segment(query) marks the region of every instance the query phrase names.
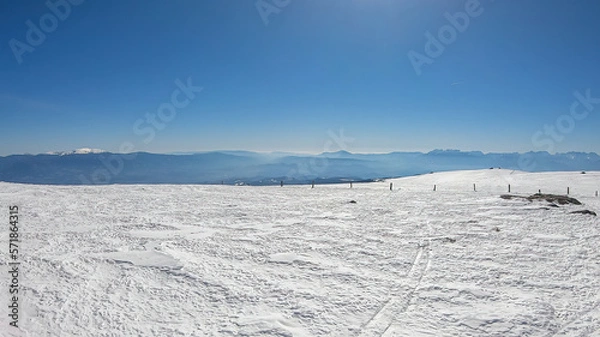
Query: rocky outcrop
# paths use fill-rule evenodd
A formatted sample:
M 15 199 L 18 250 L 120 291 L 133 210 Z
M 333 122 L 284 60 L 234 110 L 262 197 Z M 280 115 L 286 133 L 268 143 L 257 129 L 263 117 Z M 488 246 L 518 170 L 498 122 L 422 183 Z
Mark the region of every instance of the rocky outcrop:
M 581 214 L 588 215 L 597 216 L 597 215 L 594 211 L 586 210 L 581 210 L 577 211 L 569 212 L 572 214 Z
M 542 201 L 546 201 L 553 204 L 565 205 L 569 204 L 578 205 L 582 205 L 580 201 L 574 198 L 562 195 L 537 193 L 527 197 L 523 196 L 506 194 L 502 195 L 501 194 L 501 198 L 509 200 L 514 199 L 524 199 L 532 202 L 536 200 Z

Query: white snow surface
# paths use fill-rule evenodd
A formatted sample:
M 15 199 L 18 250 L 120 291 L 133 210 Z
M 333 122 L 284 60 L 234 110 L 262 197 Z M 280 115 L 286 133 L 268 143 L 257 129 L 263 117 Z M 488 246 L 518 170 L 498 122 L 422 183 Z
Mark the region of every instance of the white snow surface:
M 49 152 L 46 154 L 58 155 L 62 156 L 66 155 L 81 154 L 95 154 L 107 152 L 107 151 L 101 149 L 85 148 L 81 148 L 79 149 L 68 151 L 61 151 Z
M 18 205 L 20 220 L 20 329 L 8 326 L 8 272 L 0 272 L 0 336 L 378 336 L 600 336 L 600 222 L 597 217 L 569 212 L 586 209 L 599 212 L 600 172 L 528 173 L 495 169 L 429 174 L 374 183 L 329 185 L 268 187 L 176 185 L 53 186 L 0 183 L 0 203 L 8 222 L 7 205 Z M 538 191 L 565 194 L 567 189 L 584 204 L 549 207 L 547 203 L 500 199 L 509 183 L 513 192 L 527 196 Z M 8 226 L 0 234 L 0 260 L 8 270 Z

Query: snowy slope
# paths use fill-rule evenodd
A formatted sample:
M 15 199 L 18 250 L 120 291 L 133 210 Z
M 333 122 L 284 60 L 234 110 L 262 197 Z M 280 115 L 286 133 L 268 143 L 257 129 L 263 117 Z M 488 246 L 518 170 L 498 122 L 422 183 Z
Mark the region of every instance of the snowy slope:
M 568 213 L 582 208 L 600 212 L 600 199 L 593 195 L 600 187 L 600 172 L 528 173 L 497 169 L 439 173 L 366 184 L 305 186 L 255 187 L 168 185 L 50 186 L 0 183 L 0 203 L 8 219 L 7 205 L 17 204 L 20 208 L 22 289 L 20 330 L 8 327 L 6 290 L 0 298 L 0 336 L 457 336 L 600 336 L 600 222 L 597 217 Z M 499 199 L 510 183 L 514 193 L 566 193 L 566 188 L 585 205 L 553 207 L 543 203 Z M 4 228 L 0 234 L 0 262 L 7 264 L 8 231 Z M 0 287 L 7 289 L 9 280 L 6 271 L 0 274 Z

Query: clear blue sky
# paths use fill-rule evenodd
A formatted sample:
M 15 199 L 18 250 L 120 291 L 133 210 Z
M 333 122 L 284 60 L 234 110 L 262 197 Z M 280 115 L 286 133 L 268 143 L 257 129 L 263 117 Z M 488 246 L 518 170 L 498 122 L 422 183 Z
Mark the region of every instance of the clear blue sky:
M 502 152 L 537 150 L 600 152 L 600 104 L 587 105 L 593 109 L 584 117 L 585 105 L 576 106 L 578 120 L 569 115 L 577 90 L 584 94 L 589 89 L 592 97 L 600 97 L 600 2 L 593 0 L 565 1 L 537 1 L 481 0 L 479 8 L 472 1 L 394 0 L 290 0 L 264 0 L 262 17 L 255 0 L 145 1 L 84 1 L 54 23 L 48 13 L 53 13 L 43 1 L 5 1 L 0 4 L 0 155 L 32 153 L 90 147 L 116 151 L 127 141 L 134 149 L 153 152 L 198 151 L 228 149 L 242 150 L 319 152 L 340 149 L 327 133 L 331 130 L 354 139 L 345 149 L 354 152 L 425 151 L 440 148 Z M 426 57 L 427 31 L 437 36 L 449 22 L 444 13 L 465 12 L 470 9 L 469 25 L 462 27 L 441 53 L 422 65 L 418 76 L 408 55 L 411 50 Z M 160 104 L 170 103 L 178 79 L 204 88 L 159 129 L 145 120 L 145 114 L 156 114 Z M 48 32 L 43 40 L 31 32 L 29 37 L 37 46 L 28 44 L 28 19 L 39 29 L 41 21 Z M 556 127 L 556 123 L 563 124 L 555 134 L 545 133 L 544 125 Z M 283 7 L 269 14 L 268 9 L 276 3 Z M 180 103 L 188 98 L 177 95 Z

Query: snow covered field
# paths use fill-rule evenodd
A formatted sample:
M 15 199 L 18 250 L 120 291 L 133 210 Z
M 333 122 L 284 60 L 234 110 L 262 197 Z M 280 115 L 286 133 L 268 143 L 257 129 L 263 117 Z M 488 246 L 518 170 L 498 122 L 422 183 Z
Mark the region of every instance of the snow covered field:
M 174 185 L 44 186 L 0 183 L 0 204 L 7 223 L 9 205 L 18 205 L 20 218 L 21 300 L 20 331 L 8 326 L 8 231 L 4 225 L 0 237 L 0 260 L 5 269 L 0 274 L 0 336 L 480 336 L 600 336 L 600 222 L 596 216 L 568 213 L 584 209 L 600 212 L 600 199 L 593 194 L 600 189 L 600 172 L 526 173 L 495 169 L 490 170 L 438 173 L 366 184 L 317 186 L 251 187 Z M 566 194 L 566 188 L 584 204 L 549 207 L 547 203 L 500 199 L 510 183 L 513 193 L 529 195 L 537 192 Z

